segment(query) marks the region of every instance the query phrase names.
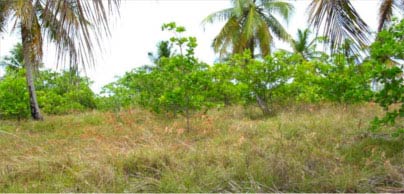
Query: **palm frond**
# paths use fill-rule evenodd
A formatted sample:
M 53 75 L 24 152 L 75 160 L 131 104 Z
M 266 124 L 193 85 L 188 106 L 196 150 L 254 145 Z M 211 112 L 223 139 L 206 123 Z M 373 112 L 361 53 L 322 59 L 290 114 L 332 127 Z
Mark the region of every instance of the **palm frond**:
M 0 0 L 0 32 L 3 32 L 5 30 L 6 24 L 7 21 L 10 16 L 10 11 L 11 13 L 10 4 L 12 3 L 6 0 L 2 0 L 1 2 Z
M 390 21 L 393 14 L 393 6 L 394 0 L 383 0 L 379 8 L 379 19 L 378 32 L 380 32 L 382 30 L 386 23 L 387 23 Z
M 239 46 L 243 48 L 247 48 L 248 47 L 248 43 L 252 40 L 255 32 L 257 28 L 259 28 L 260 23 L 257 17 L 255 10 L 255 6 L 250 6 L 247 15 L 244 19 L 244 23 L 242 24 L 241 35 L 240 39 Z
M 98 0 L 87 1 L 73 0 L 68 1 L 62 0 L 48 0 L 42 2 L 38 9 L 42 14 L 41 18 L 49 40 L 56 43 L 57 49 L 57 57 L 59 62 L 69 61 L 69 65 L 83 65 L 83 67 L 95 65 L 94 48 L 103 48 L 101 40 L 105 37 L 110 35 L 110 31 L 109 24 L 110 20 L 109 15 L 112 11 L 118 12 L 119 2 L 118 0 L 110 0 L 106 1 Z
M 308 29 L 306 29 L 303 31 L 300 29 L 298 29 L 298 35 L 296 40 L 292 40 L 292 46 L 294 51 L 299 53 L 303 53 L 308 46 Z
M 228 20 L 230 18 L 234 15 L 233 10 L 233 8 L 229 8 L 227 9 L 221 10 L 213 13 L 209 15 L 205 18 L 203 20 L 201 23 L 203 24 L 201 25 L 211 24 L 215 22 L 219 22 Z
M 226 23 L 219 33 L 215 38 L 212 45 L 215 51 L 215 52 L 220 53 L 221 56 L 227 53 L 228 48 L 232 45 L 233 41 L 239 37 L 239 25 L 237 20 L 235 17 L 231 17 Z
M 257 32 L 256 37 L 257 37 L 256 41 L 260 48 L 262 57 L 264 57 L 271 53 L 271 45 L 273 37 L 271 36 L 268 25 L 263 21 L 260 27 Z
M 239 17 L 237 18 L 243 17 L 244 10 L 250 3 L 251 0 L 232 0 L 233 8 L 232 7 L 234 15 L 234 16 Z
M 287 2 L 280 1 L 266 0 L 262 0 L 262 6 L 268 13 L 269 14 L 276 14 L 280 15 L 282 19 L 283 19 L 287 22 L 289 21 L 291 16 L 294 11 L 294 9 L 293 5 Z
M 274 33 L 276 37 L 284 41 L 288 42 L 291 40 L 291 36 L 290 35 L 287 31 L 277 19 L 273 15 L 269 15 L 269 16 L 263 18 L 267 24 L 270 30 Z
M 329 43 L 331 52 L 334 53 L 336 48 L 340 47 L 346 39 L 352 39 L 353 43 L 353 47 L 352 48 L 358 51 L 364 46 L 370 42 L 368 37 L 370 33 L 369 29 L 367 25 L 362 19 L 352 5 L 349 0 L 313 0 L 309 6 L 309 21 L 310 25 L 314 27 L 318 33 L 322 28 L 323 30 L 322 35 L 328 37 L 330 41 Z
M 378 32 L 380 32 L 384 27 L 385 29 L 386 25 L 390 23 L 394 14 L 395 11 L 398 11 L 402 13 L 403 10 L 404 12 L 404 1 L 402 0 L 383 0 L 379 8 L 379 13 L 378 17 L 379 21 L 378 28 Z
M 71 19 L 75 17 L 72 11 L 64 11 L 68 14 L 64 17 L 58 17 L 48 10 L 51 5 L 47 4 L 47 7 L 38 6 L 38 10 L 42 13 L 39 18 L 42 22 L 42 26 L 44 29 L 44 37 L 48 39 L 51 42 L 55 42 L 56 48 L 56 55 L 57 61 L 65 62 L 70 60 L 69 67 L 77 67 L 79 61 L 78 59 L 80 55 L 76 44 L 74 39 L 75 37 L 74 32 L 77 32 L 73 29 L 78 27 L 79 25 L 76 19 Z M 62 25 L 67 22 L 69 25 Z M 67 7 L 65 8 L 70 10 L 72 9 Z M 63 52 L 67 50 L 69 52 Z M 61 6 L 57 5 L 59 8 Z M 71 20 L 68 22 L 66 20 Z

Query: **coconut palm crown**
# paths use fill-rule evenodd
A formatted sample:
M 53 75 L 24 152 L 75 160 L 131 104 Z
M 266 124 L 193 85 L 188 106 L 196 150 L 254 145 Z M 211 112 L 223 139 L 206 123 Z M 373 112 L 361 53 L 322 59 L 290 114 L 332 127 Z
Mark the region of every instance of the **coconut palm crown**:
M 240 53 L 249 48 L 253 56 L 256 48 L 259 48 L 262 57 L 269 54 L 271 50 L 271 46 L 275 37 L 288 42 L 291 39 L 288 33 L 275 15 L 277 14 L 282 19 L 288 22 L 294 7 L 289 3 L 277 0 L 231 0 L 232 7 L 211 14 L 203 20 L 203 24 L 225 21 L 225 24 L 219 33 L 215 38 L 212 45 L 215 52 L 220 54 L 221 57 L 230 54 Z

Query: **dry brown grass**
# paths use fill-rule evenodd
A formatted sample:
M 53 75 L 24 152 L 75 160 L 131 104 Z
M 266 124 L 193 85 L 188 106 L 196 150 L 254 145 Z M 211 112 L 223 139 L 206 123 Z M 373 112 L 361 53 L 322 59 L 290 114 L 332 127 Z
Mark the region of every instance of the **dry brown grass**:
M 378 107 L 371 104 L 346 106 L 324 104 L 286 107 L 275 116 L 268 118 L 259 118 L 259 110 L 252 108 L 232 107 L 220 110 L 212 110 L 206 115 L 198 114 L 194 116 L 192 121 L 193 131 L 186 131 L 184 119 L 180 118 L 168 120 L 139 109 L 128 110 L 117 113 L 90 112 L 85 114 L 49 117 L 43 122 L 26 121 L 22 122 L 0 121 L 0 130 L 7 133 L 0 133 L 0 192 L 279 192 L 374 192 L 404 187 L 404 139 L 393 139 L 386 135 L 373 135 L 368 132 L 369 123 L 374 116 L 383 113 Z M 381 132 L 388 135 L 388 128 Z

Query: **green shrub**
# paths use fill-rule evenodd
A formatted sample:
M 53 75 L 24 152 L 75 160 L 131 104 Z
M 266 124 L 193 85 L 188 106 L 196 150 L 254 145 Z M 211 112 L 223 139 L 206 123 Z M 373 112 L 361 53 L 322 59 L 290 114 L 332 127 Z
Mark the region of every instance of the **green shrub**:
M 374 121 L 374 125 L 373 129 L 375 129 L 381 124 L 395 124 L 397 119 L 404 119 L 404 66 L 402 62 L 404 58 L 404 19 L 399 22 L 395 21 L 391 27 L 379 33 L 377 39 L 371 46 L 371 58 L 370 63 L 374 68 L 374 77 L 376 81 L 383 85 L 382 89 L 376 94 L 376 101 L 386 110 L 386 114 L 382 119 L 376 118 Z M 404 132 L 404 126 L 402 125 L 397 127 L 397 131 L 393 134 L 397 136 Z
M 29 102 L 28 92 L 26 88 L 26 80 L 24 75 L 25 71 L 22 70 L 14 71 L 9 70 L 5 76 L 0 80 L 0 119 L 5 118 L 14 118 L 18 119 L 27 118 L 30 116 L 30 111 L 28 102 Z

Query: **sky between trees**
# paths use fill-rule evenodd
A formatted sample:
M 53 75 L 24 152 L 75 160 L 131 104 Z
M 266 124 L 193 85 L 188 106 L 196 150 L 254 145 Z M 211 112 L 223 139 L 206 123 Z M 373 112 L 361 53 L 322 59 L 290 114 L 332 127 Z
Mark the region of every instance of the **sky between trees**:
M 112 26 L 112 34 L 111 38 L 105 41 L 103 54 L 97 54 L 97 66 L 86 70 L 86 74 L 94 81 L 92 88 L 95 92 L 99 92 L 102 86 L 115 80 L 116 76 L 122 75 L 127 71 L 140 66 L 151 63 L 147 55 L 148 52 L 156 50 L 157 41 L 169 39 L 170 34 L 161 31 L 161 24 L 174 21 L 178 24 L 187 27 L 187 35 L 198 37 L 198 46 L 196 50 L 196 56 L 201 60 L 210 64 L 214 62 L 217 57 L 214 53 L 211 44 L 213 39 L 221 29 L 224 23 L 217 23 L 213 25 L 201 26 L 201 22 L 208 14 L 231 6 L 229 0 L 194 0 L 190 1 L 180 0 L 129 0 L 122 2 L 120 17 L 115 19 L 116 20 Z M 306 12 L 309 0 L 290 0 L 295 8 L 295 12 L 289 23 L 284 25 L 294 38 L 298 28 L 303 29 L 307 28 L 307 16 Z M 372 31 L 376 31 L 377 25 L 377 8 L 379 4 L 379 0 L 358 0 L 352 2 L 355 7 L 364 20 L 370 27 Z M 0 58 L 8 55 L 9 51 L 19 40 L 18 33 L 10 34 L 3 34 L 0 38 Z M 46 68 L 56 69 L 53 46 L 45 46 L 44 51 L 44 62 Z M 276 40 L 275 47 L 278 48 L 288 49 L 288 44 Z M 0 68 L 0 75 L 3 73 Z

